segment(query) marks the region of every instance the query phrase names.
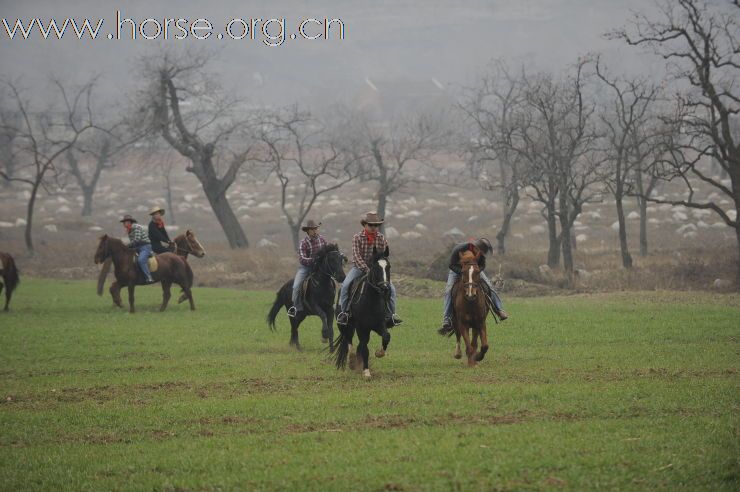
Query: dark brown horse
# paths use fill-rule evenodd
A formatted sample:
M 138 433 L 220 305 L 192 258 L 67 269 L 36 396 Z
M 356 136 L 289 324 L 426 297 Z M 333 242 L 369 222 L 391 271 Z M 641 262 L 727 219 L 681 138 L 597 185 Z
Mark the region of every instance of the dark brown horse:
M 186 261 L 190 253 L 198 258 L 202 258 L 206 255 L 205 250 L 198 240 L 194 232 L 189 228 L 185 233 L 181 234 L 174 238 L 174 245 L 175 243 L 174 253 Z M 104 262 L 99 275 L 97 293 L 102 296 L 105 281 L 109 272 L 111 263 L 110 257 Z M 122 307 L 122 302 L 120 294 L 120 288 L 116 280 L 111 285 L 109 290 L 111 294 L 114 304 L 119 307 Z M 183 292 L 178 300 L 178 304 L 188 300 L 188 296 Z M 192 270 L 189 270 L 191 288 L 193 284 Z
M 135 312 L 134 305 L 134 290 L 136 285 L 146 285 L 143 274 L 135 263 L 134 251 L 129 248 L 119 239 L 103 235 L 100 240 L 94 259 L 96 264 L 104 263 L 109 257 L 114 265 L 114 272 L 116 279 L 115 285 L 118 290 L 114 292 L 112 285 L 111 293 L 117 306 L 121 307 L 120 288 L 128 286 L 129 308 L 130 313 Z M 191 290 L 193 276 L 191 268 L 185 260 L 172 253 L 163 253 L 156 256 L 159 268 L 151 275 L 157 281 L 161 281 L 163 292 L 163 301 L 159 311 L 165 311 L 171 295 L 170 288 L 173 283 L 177 284 L 182 288 L 190 303 L 191 310 L 195 309 Z M 99 295 L 102 295 L 102 288 L 99 284 Z
M 19 276 L 19 272 L 11 255 L 0 251 L 0 280 L 0 294 L 5 287 L 5 300 L 4 311 L 9 311 L 9 305 L 13 292 L 20 282 Z
M 489 348 L 487 336 L 486 321 L 488 310 L 485 293 L 481 284 L 477 255 L 471 251 L 465 251 L 460 253 L 461 274 L 452 291 L 455 314 L 451 330 L 443 328 L 438 332 L 442 335 L 450 336 L 454 333 L 457 339 L 457 344 L 454 357 L 458 359 L 462 357 L 460 343 L 460 337 L 464 339 L 469 366 L 474 367 L 478 361 L 482 361 Z M 481 342 L 481 350 L 477 353 L 478 337 Z

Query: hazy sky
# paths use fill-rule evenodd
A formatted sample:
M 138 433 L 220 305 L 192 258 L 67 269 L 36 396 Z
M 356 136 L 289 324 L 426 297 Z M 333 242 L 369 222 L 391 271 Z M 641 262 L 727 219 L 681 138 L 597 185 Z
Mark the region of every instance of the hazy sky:
M 234 0 L 214 1 L 179 0 L 175 2 L 82 0 L 0 0 L 0 16 L 12 25 L 19 16 L 26 24 L 32 17 L 54 18 L 61 24 L 66 17 L 104 19 L 101 39 L 78 41 L 71 30 L 62 41 L 41 39 L 37 29 L 28 40 L 9 40 L 4 26 L 0 26 L 0 55 L 3 76 L 19 77 L 35 89 L 43 88 L 51 73 L 66 80 L 80 80 L 92 74 L 102 74 L 101 93 L 116 95 L 136 81 L 133 68 L 138 57 L 166 46 L 195 45 L 220 52 L 211 70 L 222 75 L 224 85 L 259 103 L 327 102 L 336 97 L 350 97 L 367 87 L 367 81 L 436 80 L 444 86 L 469 85 L 493 56 L 542 68 L 560 68 L 588 51 L 603 51 L 610 65 L 633 70 L 648 70 L 650 65 L 637 51 L 603 39 L 603 32 L 626 23 L 632 9 L 644 9 L 647 2 L 636 0 L 552 0 L 436 1 L 291 1 L 274 2 Z M 259 40 L 216 40 L 215 33 L 222 32 L 227 20 L 234 18 L 287 18 L 286 32 L 293 32 L 302 18 L 341 18 L 345 26 L 345 40 L 287 40 L 281 47 L 267 47 Z M 204 42 L 191 39 L 185 41 L 109 40 L 104 37 L 115 30 L 116 10 L 140 22 L 147 18 L 207 18 L 215 24 L 214 36 Z

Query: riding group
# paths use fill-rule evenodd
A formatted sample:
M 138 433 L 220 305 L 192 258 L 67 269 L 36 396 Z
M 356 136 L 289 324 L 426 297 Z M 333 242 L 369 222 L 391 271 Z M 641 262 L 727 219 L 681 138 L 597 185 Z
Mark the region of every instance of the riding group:
M 322 336 L 333 354 L 338 368 L 344 367 L 349 357 L 351 367 L 362 370 L 365 377 L 370 377 L 368 344 L 371 331 L 376 332 L 382 338 L 382 348 L 375 352 L 377 357 L 383 357 L 390 341 L 389 329 L 402 323 L 396 312 L 396 290 L 391 280 L 390 251 L 388 241 L 379 229 L 385 221 L 374 212 L 367 212 L 360 222 L 363 229 L 352 238 L 352 267 L 345 276 L 343 266 L 347 260 L 336 244 L 328 243 L 319 231 L 321 223 L 309 219 L 302 228 L 306 235 L 301 242 L 298 251 L 298 269 L 294 279 L 287 281 L 279 291 L 266 320 L 274 330 L 277 314 L 285 306 L 291 323 L 291 344 L 299 350 L 298 327 L 308 315 L 318 316 L 322 322 Z M 189 253 L 202 258 L 206 253 L 191 229 L 171 240 L 164 224 L 165 210 L 155 206 L 150 212 L 151 220 L 148 227 L 141 226 L 130 214 L 120 220 L 129 238 L 129 244 L 108 235 L 101 236 L 94 258 L 96 264 L 103 264 L 98 283 L 98 295 L 102 294 L 104 283 L 112 262 L 116 279 L 109 289 L 115 305 L 122 307 L 120 289 L 128 288 L 129 312 L 134 312 L 134 286 L 161 282 L 163 293 L 162 310 L 167 309 L 172 283 L 181 286 L 182 292 L 179 302 L 189 301 L 191 310 L 195 309 L 192 293 L 193 273 L 187 261 Z M 456 335 L 457 341 L 454 357 L 462 358 L 460 340 L 464 340 L 469 366 L 483 359 L 488 349 L 486 318 L 490 311 L 495 319 L 504 320 L 508 317 L 490 279 L 485 274 L 486 256 L 493 251 L 490 243 L 485 237 L 455 245 L 450 255 L 448 276 L 444 296 L 443 323 L 438 332 L 446 336 Z M 18 285 L 18 273 L 11 256 L 0 252 L 0 293 L 6 285 L 6 312 L 13 289 Z M 335 311 L 340 337 L 334 341 L 333 324 Z M 355 332 L 359 338 L 356 353 L 350 353 Z M 334 304 L 337 283 L 341 286 L 336 308 Z

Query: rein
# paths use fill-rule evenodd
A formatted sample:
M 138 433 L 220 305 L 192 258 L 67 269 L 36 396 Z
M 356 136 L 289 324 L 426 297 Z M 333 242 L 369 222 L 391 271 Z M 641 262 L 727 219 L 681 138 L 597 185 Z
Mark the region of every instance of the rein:
M 337 250 L 335 251 L 330 251 L 324 256 L 319 264 L 318 268 L 316 270 L 317 272 L 327 276 L 334 280 L 335 282 L 339 283 L 334 274 L 330 272 L 328 272 L 324 269 L 328 255 L 333 254 L 342 254 Z M 315 272 L 311 272 L 310 276 L 315 286 L 319 282 L 313 278 Z

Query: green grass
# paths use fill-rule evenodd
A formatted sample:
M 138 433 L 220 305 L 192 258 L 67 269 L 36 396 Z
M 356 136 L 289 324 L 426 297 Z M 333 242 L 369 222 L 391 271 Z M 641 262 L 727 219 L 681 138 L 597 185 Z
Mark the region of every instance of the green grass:
M 93 283 L 24 279 L 8 314 L 0 313 L 0 489 L 150 490 L 281 489 L 433 490 L 550 489 L 738 489 L 740 480 L 739 363 L 740 299 L 702 294 L 645 293 L 508 300 L 509 322 L 489 326 L 493 350 L 474 370 L 452 358 L 453 342 L 436 335 L 441 301 L 400 299 L 399 312 L 407 322 L 395 330 L 387 358 L 371 360 L 374 377 L 367 382 L 351 371 L 337 371 L 325 361 L 318 320 L 312 318 L 301 330 L 302 354 L 290 349 L 287 318 L 281 313 L 276 334 L 263 323 L 273 293 L 196 288 L 197 311 L 191 314 L 183 304 L 158 314 L 159 288 L 138 288 L 136 315 L 110 308 L 109 299 L 95 296 Z M 373 334 L 371 352 L 380 343 Z

